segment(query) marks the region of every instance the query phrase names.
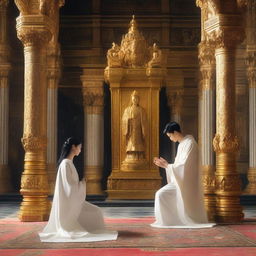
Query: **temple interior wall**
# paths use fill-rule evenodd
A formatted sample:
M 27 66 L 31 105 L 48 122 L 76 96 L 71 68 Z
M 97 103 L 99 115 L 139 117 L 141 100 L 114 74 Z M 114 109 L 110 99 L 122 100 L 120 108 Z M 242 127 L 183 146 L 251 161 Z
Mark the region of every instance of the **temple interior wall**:
M 77 136 L 84 142 L 84 111 L 81 80 L 82 68 L 99 68 L 104 69 L 106 65 L 106 52 L 111 46 L 112 42 L 120 43 L 122 35 L 126 33 L 131 16 L 135 15 L 140 29 L 150 45 L 156 42 L 163 51 L 166 58 L 166 64 L 171 83 L 165 82 L 160 95 L 160 131 L 162 131 L 165 123 L 170 120 L 172 109 L 168 105 L 168 100 L 166 96 L 166 87 L 171 86 L 174 90 L 184 88 L 183 103 L 180 114 L 184 133 L 189 133 L 198 138 L 198 53 L 197 45 L 200 41 L 200 9 L 196 7 L 194 0 L 146 0 L 77 0 L 75 1 L 66 1 L 65 5 L 60 9 L 60 29 L 59 40 L 61 48 L 61 78 L 58 93 L 58 153 L 64 140 L 71 135 Z M 15 20 L 19 12 L 11 0 L 8 11 L 9 27 L 8 34 L 11 47 L 11 62 L 12 68 L 10 78 L 10 101 L 9 162 L 14 190 L 19 191 L 21 173 L 23 169 L 24 151 L 21 144 L 21 139 L 23 130 L 24 78 L 24 71 L 23 46 L 17 38 L 15 26 Z M 248 169 L 248 84 L 246 77 L 244 58 L 245 45 L 242 44 L 237 53 L 237 75 L 236 79 L 237 91 L 237 133 L 239 137 L 241 146 L 238 158 L 238 172 L 242 174 L 246 173 Z M 105 83 L 105 104 L 104 117 L 105 121 L 103 129 L 105 134 L 103 187 L 106 188 L 106 178 L 111 170 L 110 111 L 110 93 Z M 170 160 L 171 147 L 167 138 L 160 134 L 160 154 Z M 75 161 L 79 170 L 83 172 L 84 161 L 83 154 Z

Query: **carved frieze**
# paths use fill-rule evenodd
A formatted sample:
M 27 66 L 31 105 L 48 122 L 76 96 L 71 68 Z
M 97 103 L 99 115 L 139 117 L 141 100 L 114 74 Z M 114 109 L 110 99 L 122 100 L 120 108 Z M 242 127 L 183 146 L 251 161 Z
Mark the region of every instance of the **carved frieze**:
M 31 134 L 26 135 L 26 133 L 21 140 L 21 141 L 26 152 L 33 152 L 44 151 L 46 148 L 47 142 L 47 138 L 45 137 L 37 137 Z
M 32 190 L 47 191 L 49 187 L 48 186 L 47 178 L 46 176 L 38 175 L 33 175 L 23 174 L 21 180 L 21 189 L 24 190 L 31 190 L 30 193 L 36 193 Z
M 232 135 L 229 133 L 225 133 L 227 134 L 219 135 L 221 134 L 216 134 L 213 140 L 213 146 L 216 153 L 236 153 L 239 149 L 239 142 L 237 136 Z
M 241 181 L 238 176 L 239 175 L 229 175 L 223 176 L 221 175 L 217 175 L 216 178 L 216 188 L 217 192 L 239 192 L 241 189 Z
M 194 28 L 172 28 L 172 33 L 170 33 L 170 41 L 171 45 L 176 46 L 196 46 L 200 41 L 200 29 L 198 28 L 192 27 Z

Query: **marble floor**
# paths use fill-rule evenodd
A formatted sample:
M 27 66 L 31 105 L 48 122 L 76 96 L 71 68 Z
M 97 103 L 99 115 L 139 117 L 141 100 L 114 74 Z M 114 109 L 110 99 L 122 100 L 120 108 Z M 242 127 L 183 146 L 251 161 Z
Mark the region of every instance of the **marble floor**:
M 145 205 L 139 206 L 125 206 L 125 202 L 122 206 L 112 206 L 110 207 L 105 204 L 102 207 L 100 203 L 99 204 L 104 213 L 105 218 L 106 217 L 117 218 L 134 218 L 143 217 L 154 216 L 154 207 L 152 206 L 143 206 Z M 17 215 L 19 208 L 20 202 L 0 202 L 0 217 L 1 219 L 6 218 L 13 218 L 17 217 Z M 256 206 L 244 206 L 244 209 L 245 219 L 252 218 L 256 218 Z M 129 205 L 129 202 L 126 203 Z M 97 204 L 97 202 L 94 203 Z M 119 205 L 121 204 L 116 204 Z

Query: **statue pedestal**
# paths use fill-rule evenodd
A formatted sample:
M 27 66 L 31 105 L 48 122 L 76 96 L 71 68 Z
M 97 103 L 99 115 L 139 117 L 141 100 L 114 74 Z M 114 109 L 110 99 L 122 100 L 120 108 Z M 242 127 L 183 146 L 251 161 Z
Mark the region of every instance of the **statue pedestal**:
M 130 171 L 112 171 L 112 173 L 108 180 L 108 199 L 153 199 L 155 194 L 156 190 L 160 188 L 162 179 L 159 175 L 158 170 L 134 170 Z

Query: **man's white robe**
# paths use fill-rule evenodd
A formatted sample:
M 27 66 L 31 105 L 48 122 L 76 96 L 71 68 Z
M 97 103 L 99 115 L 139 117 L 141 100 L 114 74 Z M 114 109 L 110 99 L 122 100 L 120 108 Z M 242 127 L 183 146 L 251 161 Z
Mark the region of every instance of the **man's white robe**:
M 179 144 L 176 157 L 174 163 L 167 166 L 166 170 L 167 182 L 169 183 L 156 192 L 155 199 L 155 215 L 156 221 L 150 226 L 161 228 L 200 228 L 211 227 L 215 224 L 208 222 L 203 200 L 203 192 L 201 178 L 199 171 L 198 160 L 198 150 L 197 143 L 191 135 L 187 135 Z
M 109 240 L 117 240 L 117 231 L 107 231 L 104 226 L 104 221 L 102 212 L 100 208 L 85 201 L 85 183 L 79 180 L 78 175 L 72 160 L 64 159 L 61 163 L 58 170 L 53 201 L 49 220 L 44 230 L 39 235 L 42 242 L 87 242 Z

